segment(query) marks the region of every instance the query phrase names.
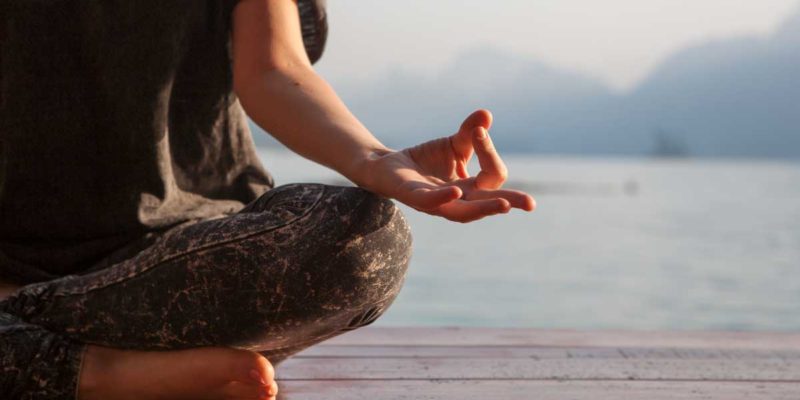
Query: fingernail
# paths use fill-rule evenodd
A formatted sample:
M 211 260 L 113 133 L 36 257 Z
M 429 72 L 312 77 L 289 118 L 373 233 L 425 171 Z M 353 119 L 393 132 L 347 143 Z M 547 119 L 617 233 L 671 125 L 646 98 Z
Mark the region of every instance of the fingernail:
M 256 381 L 261 383 L 262 385 L 266 386 L 267 384 L 265 380 L 262 376 L 257 370 L 254 369 L 250 371 L 250 377 Z
M 487 131 L 483 128 L 478 128 L 478 138 L 482 140 L 487 138 Z

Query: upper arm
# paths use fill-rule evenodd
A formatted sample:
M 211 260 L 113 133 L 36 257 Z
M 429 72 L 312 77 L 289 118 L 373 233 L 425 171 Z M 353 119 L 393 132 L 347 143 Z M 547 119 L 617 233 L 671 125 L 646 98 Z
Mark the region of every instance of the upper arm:
M 232 46 L 234 82 L 242 83 L 266 70 L 303 67 L 310 67 L 311 63 L 303 43 L 301 23 L 296 0 L 240 0 L 233 12 Z

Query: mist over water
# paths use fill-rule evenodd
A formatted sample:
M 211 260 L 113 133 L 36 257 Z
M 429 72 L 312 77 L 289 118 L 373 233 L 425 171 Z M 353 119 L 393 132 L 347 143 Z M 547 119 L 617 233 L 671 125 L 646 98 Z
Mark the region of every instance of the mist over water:
M 412 229 L 415 245 L 406 284 L 395 303 L 375 325 L 443 325 L 558 328 L 800 330 L 800 164 L 792 162 L 549 158 L 515 155 L 506 159 L 511 174 L 510 185 L 527 189 L 536 197 L 540 208 L 532 215 L 520 211 L 467 224 L 454 223 L 401 206 Z M 317 182 L 346 185 L 348 181 L 333 172 L 285 151 L 262 150 L 263 161 L 278 185 L 293 182 Z
M 800 66 L 800 7 L 800 2 L 769 32 L 703 38 L 684 44 L 665 54 L 642 79 L 624 91 L 615 90 L 602 79 L 574 68 L 583 64 L 553 65 L 546 59 L 507 49 L 502 41 L 486 43 L 480 41 L 459 51 L 437 73 L 421 74 L 399 61 L 391 71 L 373 78 L 363 78 L 351 62 L 338 61 L 350 72 L 331 77 L 331 82 L 353 113 L 387 145 L 398 148 L 409 146 L 430 138 L 453 133 L 464 118 L 477 108 L 487 108 L 494 113 L 493 140 L 502 153 L 512 152 L 557 155 L 614 157 L 618 156 L 685 155 L 696 157 L 726 157 L 800 160 L 800 88 L 797 77 Z M 604 63 L 613 62 L 616 51 L 632 51 L 623 41 L 614 45 L 599 43 L 595 45 Z M 708 7 L 705 2 L 669 2 L 689 14 Z M 546 43 L 557 46 L 564 37 L 526 36 L 531 45 Z M 534 16 L 544 11 L 533 3 L 521 7 Z M 609 8 L 605 4 L 579 5 L 584 10 Z M 619 24 L 629 24 L 638 17 L 631 15 L 620 18 Z M 555 24 L 568 24 L 570 18 L 563 16 Z M 266 145 L 265 135 L 255 135 L 262 145 Z M 609 26 L 595 33 L 601 36 L 608 33 Z M 486 8 L 505 8 L 487 2 Z M 636 7 L 653 7 L 650 1 Z M 330 55 L 338 58 L 334 44 Z M 637 36 L 638 32 L 632 29 L 627 36 Z M 747 16 L 741 9 L 732 13 Z

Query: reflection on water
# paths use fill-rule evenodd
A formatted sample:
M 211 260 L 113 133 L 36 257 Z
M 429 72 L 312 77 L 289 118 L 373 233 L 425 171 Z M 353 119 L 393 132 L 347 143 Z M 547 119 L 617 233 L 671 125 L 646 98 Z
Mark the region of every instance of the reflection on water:
M 511 176 L 509 185 L 532 192 L 540 208 L 533 214 L 517 212 L 468 224 L 454 223 L 402 206 L 414 234 L 414 251 L 406 285 L 393 306 L 373 325 L 448 325 L 565 328 L 800 330 L 800 164 L 756 162 L 612 160 L 563 159 L 518 157 L 507 159 Z M 341 176 L 289 153 L 265 150 L 262 155 L 267 168 L 274 174 L 277 184 L 304 182 L 347 184 Z

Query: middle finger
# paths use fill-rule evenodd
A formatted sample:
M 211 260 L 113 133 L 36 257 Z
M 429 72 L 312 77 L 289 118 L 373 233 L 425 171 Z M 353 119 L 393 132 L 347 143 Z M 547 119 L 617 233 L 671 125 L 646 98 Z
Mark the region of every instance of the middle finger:
M 507 213 L 511 207 L 508 201 L 501 199 L 489 199 L 485 200 L 455 200 L 438 207 L 436 214 L 451 220 L 461 222 L 471 222 L 480 219 L 484 217 L 501 213 Z
M 516 190 L 505 189 L 495 190 L 480 190 L 464 191 L 464 195 L 462 198 L 466 200 L 485 200 L 499 198 L 505 199 L 510 203 L 512 207 L 522 209 L 528 211 L 533 211 L 536 207 L 536 201 L 530 194 Z

